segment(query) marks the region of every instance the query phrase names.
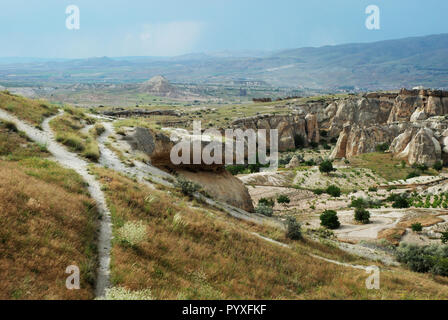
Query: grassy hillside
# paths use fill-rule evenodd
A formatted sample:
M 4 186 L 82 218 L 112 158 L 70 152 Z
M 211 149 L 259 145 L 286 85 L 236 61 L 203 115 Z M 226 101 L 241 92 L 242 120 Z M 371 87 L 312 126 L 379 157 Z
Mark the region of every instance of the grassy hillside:
M 136 292 L 144 292 L 153 299 L 377 299 L 448 298 L 447 278 L 412 273 L 404 269 L 381 267 L 381 290 L 366 290 L 365 285 L 366 275 L 364 271 L 337 265 L 311 257 L 310 253 L 333 259 L 369 265 L 374 264 L 351 256 L 331 246 L 307 240 L 293 242 L 286 240 L 282 232 L 269 226 L 256 226 L 233 219 L 221 213 L 191 202 L 175 190 L 170 193 L 152 190 L 106 169 L 95 168 L 94 172 L 104 185 L 108 203 L 113 216 L 114 235 L 111 270 L 113 286 Z M 250 232 L 257 232 L 291 244 L 292 249 L 280 247 L 257 237 Z
M 98 145 L 96 141 L 97 134 L 99 133 L 93 125 L 96 121 L 92 118 L 87 116 L 82 110 L 73 108 L 66 108 L 64 114 L 53 119 L 50 123 L 51 129 L 55 132 L 57 141 L 65 145 L 73 152 L 79 153 L 86 158 L 91 160 L 97 162 L 100 156 Z M 83 132 L 82 129 L 90 125 L 93 127 L 89 130 Z
M 0 299 L 93 299 L 93 288 L 96 269 L 96 223 L 97 215 L 94 203 L 88 196 L 84 182 L 74 171 L 62 168 L 55 163 L 44 158 L 49 156 L 44 146 L 39 146 L 29 141 L 20 133 L 14 131 L 13 126 L 0 122 L 0 280 Z M 81 290 L 67 290 L 65 286 L 66 277 L 65 270 L 69 265 L 78 265 L 81 271 Z
M 12 113 L 18 117 L 29 122 L 34 125 L 39 126 L 45 118 L 57 113 L 57 107 L 50 105 L 45 101 L 33 100 L 10 94 L 6 91 L 0 91 L 0 108 Z

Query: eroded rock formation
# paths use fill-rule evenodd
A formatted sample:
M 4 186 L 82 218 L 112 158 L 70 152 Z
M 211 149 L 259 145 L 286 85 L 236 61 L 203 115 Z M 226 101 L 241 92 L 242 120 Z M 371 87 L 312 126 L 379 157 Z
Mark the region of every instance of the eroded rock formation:
M 223 165 L 216 164 L 208 165 L 201 162 L 200 164 L 189 164 L 173 165 L 170 158 L 171 150 L 174 144 L 169 137 L 162 133 L 157 133 L 145 128 L 136 128 L 134 132 L 128 135 L 124 138 L 134 150 L 144 152 L 148 157 L 153 165 L 182 175 L 191 180 L 201 185 L 204 190 L 215 199 L 225 202 L 233 206 L 240 208 L 249 212 L 253 212 L 254 208 L 248 190 L 242 182 L 227 171 Z M 209 143 L 203 143 L 202 148 Z

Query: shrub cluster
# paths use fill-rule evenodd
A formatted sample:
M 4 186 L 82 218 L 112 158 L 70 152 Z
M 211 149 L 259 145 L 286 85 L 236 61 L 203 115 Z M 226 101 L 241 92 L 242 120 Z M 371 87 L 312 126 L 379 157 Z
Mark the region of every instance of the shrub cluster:
M 270 217 L 273 215 L 273 208 L 269 206 L 261 204 L 257 204 L 259 205 L 255 208 L 255 211 L 256 213 L 264 215 Z
M 286 223 L 287 225 L 287 229 L 286 234 L 287 238 L 294 240 L 300 240 L 302 237 L 301 226 L 299 222 L 297 222 L 295 217 L 287 217 Z
M 401 243 L 396 252 L 396 256 L 398 261 L 406 264 L 412 271 L 425 273 L 429 272 L 436 275 L 448 276 L 448 245 L 436 245 L 436 244 L 424 246 L 420 246 L 413 244 Z
M 267 206 L 273 208 L 275 204 L 275 200 L 270 198 L 261 198 L 260 200 L 259 198 L 258 205 L 262 205 Z
M 330 229 L 336 229 L 340 227 L 340 223 L 337 216 L 337 212 L 332 210 L 326 210 L 320 215 L 321 225 L 323 226 Z
M 290 203 L 290 198 L 286 195 L 279 195 L 277 199 L 277 203 L 282 204 L 286 204 Z
M 335 171 L 335 167 L 334 169 L 332 162 L 329 160 L 324 160 L 319 166 L 319 170 L 321 173 L 325 173 L 327 174 L 331 172 Z
M 357 208 L 356 207 L 354 216 L 355 220 L 364 224 L 368 224 L 370 221 L 370 212 L 368 211 L 364 208 Z
M 177 187 L 181 189 L 182 193 L 186 195 L 191 196 L 196 192 L 200 190 L 202 188 L 198 184 L 188 180 L 182 177 L 178 177 L 176 182 L 175 185 Z

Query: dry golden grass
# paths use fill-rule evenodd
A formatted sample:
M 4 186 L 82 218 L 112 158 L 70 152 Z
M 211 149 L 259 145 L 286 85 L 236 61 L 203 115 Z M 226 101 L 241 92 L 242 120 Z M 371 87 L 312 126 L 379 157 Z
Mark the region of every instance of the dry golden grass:
M 41 124 L 44 118 L 48 117 L 57 113 L 57 107 L 53 106 L 49 104 L 45 101 L 33 100 L 18 96 L 10 94 L 0 91 L 0 108 L 1 108 L 15 115 L 19 118 L 27 121 L 37 126 Z
M 233 219 L 209 209 L 191 208 L 193 204 L 176 192 L 169 193 L 149 189 L 108 169 L 94 168 L 95 173 L 103 183 L 107 199 L 112 215 L 115 239 L 113 243 L 111 269 L 112 281 L 115 286 L 137 291 L 150 288 L 155 299 L 413 299 L 448 298 L 448 289 L 445 278 L 435 279 L 427 275 L 417 274 L 403 269 L 385 270 L 381 273 L 381 290 L 366 290 L 365 281 L 368 275 L 363 271 L 340 266 L 311 257 L 309 253 L 335 258 L 340 254 L 339 250 L 330 246 L 306 240 L 293 243 L 293 249 L 284 248 L 267 242 L 247 232 L 258 229 L 260 233 L 276 235 L 270 226 L 256 227 Z M 119 231 L 128 222 L 146 225 L 146 238 L 132 245 L 120 237 Z M 343 260 L 355 260 L 350 255 L 342 254 Z M 373 262 L 361 261 L 369 266 Z M 283 237 L 277 233 L 277 238 Z
M 390 242 L 391 244 L 398 245 L 402 237 L 406 232 L 406 230 L 407 229 L 398 227 L 399 228 L 394 228 L 381 230 L 378 234 L 378 239 L 384 239 Z
M 398 225 L 399 227 L 406 228 L 411 228 L 412 225 L 416 223 L 420 223 L 423 227 L 428 227 L 434 225 L 438 223 L 444 222 L 444 219 L 441 218 L 434 215 L 427 215 L 420 217 L 412 218 L 408 220 L 401 221 Z
M 38 157 L 49 155 L 37 146 L 27 140 L 18 133 L 7 132 L 0 124 L 0 157 L 5 160 L 0 161 L 0 299 L 93 299 L 93 284 L 96 271 L 96 226 L 97 214 L 93 202 L 88 198 L 85 184 L 75 172 L 61 167 L 55 163 Z M 73 264 L 81 268 L 81 290 L 66 290 L 65 280 L 68 275 L 65 271 L 66 267 Z
M 71 151 L 79 153 L 86 158 L 96 162 L 99 160 L 100 154 L 98 145 L 96 139 L 97 135 L 96 130 L 90 130 L 86 133 L 82 133 L 81 131 L 86 125 L 93 124 L 93 119 L 86 116 L 82 111 L 82 110 L 70 108 L 66 108 L 66 113 L 61 116 L 57 117 L 50 122 L 51 129 L 55 132 L 57 141 L 67 146 Z

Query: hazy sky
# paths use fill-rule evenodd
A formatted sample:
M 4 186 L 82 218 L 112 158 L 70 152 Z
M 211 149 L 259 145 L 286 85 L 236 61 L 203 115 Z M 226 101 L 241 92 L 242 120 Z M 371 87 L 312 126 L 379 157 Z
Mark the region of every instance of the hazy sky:
M 72 58 L 102 56 L 169 56 L 195 52 L 258 50 L 274 50 L 307 46 L 317 46 L 356 42 L 363 42 L 442 33 L 448 33 L 448 1 L 443 0 L 292 0 L 103 0 L 0 0 L 0 57 L 31 57 Z M 373 4 L 380 8 L 380 30 L 369 30 L 365 27 L 366 7 Z M 70 30 L 66 28 L 66 6 L 74 4 L 80 8 L 80 30 Z

